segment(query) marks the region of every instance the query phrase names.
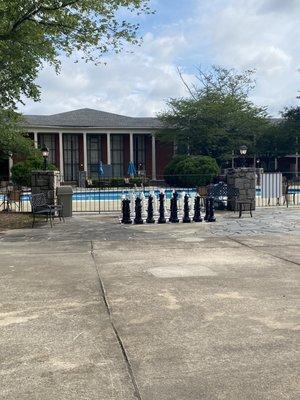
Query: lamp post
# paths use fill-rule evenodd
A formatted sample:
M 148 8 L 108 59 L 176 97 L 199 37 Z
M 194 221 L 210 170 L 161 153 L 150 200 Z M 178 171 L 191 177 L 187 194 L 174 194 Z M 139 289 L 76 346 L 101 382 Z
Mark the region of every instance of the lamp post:
M 240 153 L 242 157 L 242 167 L 245 167 L 246 165 L 246 158 L 247 150 L 248 150 L 247 146 L 243 145 L 241 146 L 240 147 Z
M 49 149 L 44 145 L 41 150 L 44 161 L 44 170 L 47 170 L 47 161 L 49 154 Z

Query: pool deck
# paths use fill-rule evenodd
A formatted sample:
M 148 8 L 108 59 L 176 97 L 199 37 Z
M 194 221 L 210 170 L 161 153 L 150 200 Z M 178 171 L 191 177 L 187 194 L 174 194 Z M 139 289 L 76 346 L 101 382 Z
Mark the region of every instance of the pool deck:
M 300 247 L 300 208 L 258 209 L 252 219 L 246 215 L 240 220 L 235 214 L 222 213 L 215 224 L 197 224 L 124 226 L 119 224 L 117 215 L 77 215 L 63 223 L 56 222 L 53 230 L 43 223 L 35 229 L 0 232 L 0 398 L 7 400 L 204 400 L 295 400 L 299 398 L 297 340 L 299 332 L 299 282 Z

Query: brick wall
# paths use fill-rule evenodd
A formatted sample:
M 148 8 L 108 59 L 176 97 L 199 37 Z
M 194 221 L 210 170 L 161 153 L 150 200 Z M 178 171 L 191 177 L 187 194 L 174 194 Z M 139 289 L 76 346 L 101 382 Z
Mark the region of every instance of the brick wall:
M 157 175 L 157 179 L 159 179 L 163 178 L 164 170 L 167 165 L 171 160 L 173 156 L 173 144 L 167 143 L 163 143 L 157 140 L 156 143 L 156 167 L 157 165 L 156 171 Z

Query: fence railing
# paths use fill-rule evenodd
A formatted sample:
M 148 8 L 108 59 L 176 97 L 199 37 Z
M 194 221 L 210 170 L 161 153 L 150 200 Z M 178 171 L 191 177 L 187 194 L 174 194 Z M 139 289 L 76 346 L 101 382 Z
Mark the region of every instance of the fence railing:
M 161 188 L 157 187 L 152 187 L 144 187 L 126 188 L 122 187 L 106 188 L 75 188 L 73 196 L 73 212 L 95 212 L 99 213 L 104 212 L 121 212 L 122 204 L 122 200 L 125 198 L 131 199 L 133 204 L 135 198 L 140 197 L 143 199 L 147 199 L 151 193 L 154 197 L 154 201 L 157 202 Z M 186 193 L 192 196 L 197 194 L 196 188 L 176 188 L 181 198 Z M 169 187 L 165 187 L 166 206 L 169 207 L 169 204 L 174 188 Z
M 289 173 L 281 174 L 283 173 L 264 173 L 260 175 L 260 176 L 256 186 L 256 207 L 279 206 L 291 206 L 300 205 L 300 179 L 295 174 Z
M 179 191 L 179 207 L 183 201 L 183 196 L 185 192 L 192 198 L 198 193 L 204 197 L 206 194 L 206 186 L 195 187 L 197 186 L 186 187 L 175 185 L 168 185 L 162 181 L 153 186 L 137 186 L 129 187 L 123 186 L 113 187 L 81 188 L 74 188 L 73 199 L 73 212 L 91 212 L 95 213 L 110 212 L 121 212 L 122 199 L 125 197 L 133 200 L 137 196 L 147 199 L 150 194 L 154 194 L 154 200 L 158 203 L 158 196 L 161 189 L 164 189 L 166 196 L 166 207 L 168 208 L 171 197 L 174 190 Z M 287 173 L 274 173 L 272 174 L 262 174 L 256 178 L 256 189 L 255 198 L 257 207 L 284 206 L 300 206 L 300 180 L 295 174 Z M 21 190 L 13 188 L 3 188 L 0 192 L 0 211 L 6 210 L 18 212 L 31 212 L 30 197 L 31 196 L 30 189 Z M 193 182 L 194 177 L 187 176 L 184 182 Z M 224 197 L 220 200 L 224 202 L 225 207 L 228 200 Z

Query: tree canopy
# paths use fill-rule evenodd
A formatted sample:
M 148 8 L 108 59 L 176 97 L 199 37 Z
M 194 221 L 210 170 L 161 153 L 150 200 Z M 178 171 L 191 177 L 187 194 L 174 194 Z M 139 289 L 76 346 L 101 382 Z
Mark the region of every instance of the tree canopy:
M 40 89 L 36 82 L 38 73 L 45 63 L 52 65 L 59 73 L 61 54 L 69 56 L 73 53 L 80 59 L 90 62 L 99 63 L 102 55 L 112 50 L 116 52 L 121 51 L 124 43 L 138 44 L 138 26 L 120 18 L 122 10 L 130 11 L 137 14 L 150 12 L 148 0 L 5 0 L 0 0 L 0 137 L 0 143 L 1 157 L 7 157 L 9 153 L 31 154 L 32 146 L 26 135 L 20 131 L 20 117 L 14 111 L 18 102 L 23 102 L 26 97 L 38 102 L 40 95 Z
M 273 122 L 273 125 L 260 136 L 257 142 L 257 150 L 259 154 L 266 157 L 269 162 L 274 157 L 278 158 L 290 154 L 295 154 L 296 152 L 300 152 L 300 106 L 294 106 L 296 107 L 286 108 L 282 113 L 282 119 Z
M 25 156 L 32 155 L 35 151 L 31 140 L 29 139 L 27 134 L 22 132 L 20 126 L 22 123 L 22 117 L 18 114 L 11 110 L 6 110 L 0 109 L 0 158 L 6 159 L 12 154 L 17 154 Z
M 255 106 L 250 100 L 248 96 L 254 86 L 253 71 L 249 70 L 239 73 L 232 69 L 215 66 L 207 73 L 199 68 L 196 78 L 196 84 L 189 86 L 184 82 L 189 92 L 190 96 L 186 98 L 172 99 L 168 102 L 169 110 L 158 115 L 164 126 L 158 135 L 161 140 L 177 142 L 179 154 L 204 155 L 215 157 L 221 163 L 230 158 L 233 150 L 237 150 L 241 144 L 246 144 L 250 151 L 255 151 L 257 138 L 271 125 L 267 117 L 266 108 Z
M 127 42 L 136 44 L 138 40 L 138 26 L 120 18 L 122 9 L 129 10 L 138 14 L 150 12 L 147 0 L 8 0 L 0 0 L 0 108 L 12 108 L 25 97 L 35 100 L 39 100 L 39 88 L 34 80 L 45 61 L 59 70 L 61 53 L 69 55 L 75 52 L 81 59 L 97 63 L 103 54 L 111 50 L 118 52 L 122 49 L 123 44 Z

